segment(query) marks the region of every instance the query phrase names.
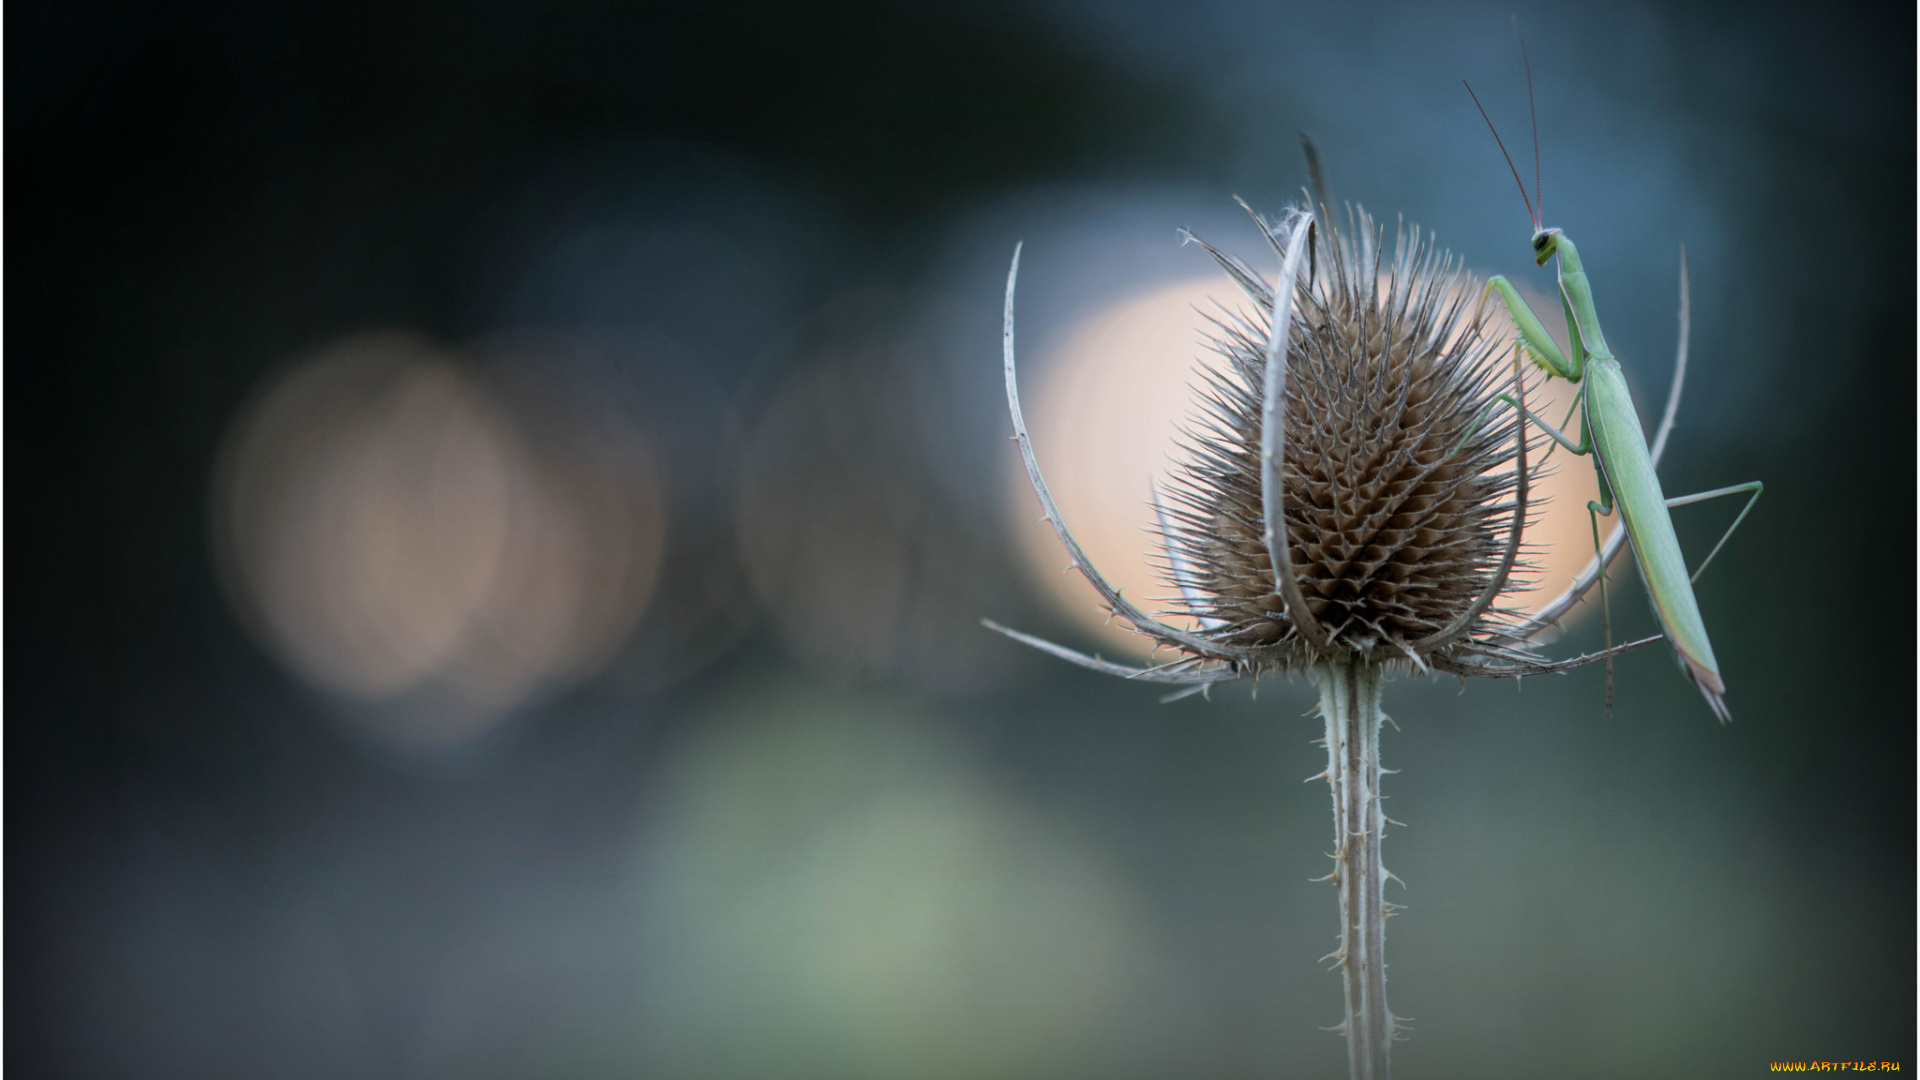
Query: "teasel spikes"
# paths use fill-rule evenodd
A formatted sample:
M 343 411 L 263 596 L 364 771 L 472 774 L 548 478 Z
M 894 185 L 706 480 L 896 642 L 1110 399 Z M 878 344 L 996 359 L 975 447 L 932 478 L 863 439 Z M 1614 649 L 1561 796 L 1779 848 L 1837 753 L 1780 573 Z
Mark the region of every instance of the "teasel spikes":
M 1543 438 L 1528 444 L 1516 410 L 1492 407 L 1502 390 L 1523 401 L 1530 367 L 1489 342 L 1479 327 L 1479 284 L 1415 230 L 1398 232 L 1389 258 L 1381 231 L 1364 211 L 1349 211 L 1350 236 L 1333 227 L 1323 203 L 1320 215 L 1292 208 L 1276 223 L 1248 210 L 1282 262 L 1278 288 L 1240 260 L 1196 239 L 1254 304 L 1250 314 L 1221 308 L 1211 343 L 1226 361 L 1201 387 L 1202 414 L 1186 433 L 1186 461 L 1165 501 L 1155 492 L 1167 579 L 1180 593 L 1169 613 L 1193 617 L 1197 630 L 1180 629 L 1147 615 L 1106 582 L 1067 529 L 1042 477 L 1021 416 L 1014 361 L 1013 306 L 1020 250 L 1009 272 L 1004 327 L 1004 371 L 1015 434 L 1040 503 L 1073 560 L 1114 614 L 1180 657 L 1148 669 L 1116 664 L 987 622 L 996 631 L 1076 663 L 1123 677 L 1188 686 L 1177 698 L 1222 682 L 1354 662 L 1468 676 L 1515 677 L 1569 669 L 1658 639 L 1651 638 L 1568 661 L 1546 662 L 1525 647 L 1547 625 L 1500 606 L 1502 596 L 1525 587 L 1522 539 Z
M 1473 283 L 1415 234 L 1400 236 L 1382 288 L 1375 225 L 1362 211 L 1355 222 L 1360 251 L 1328 228 L 1313 279 L 1293 301 L 1285 363 L 1275 365 L 1274 293 L 1235 259 L 1206 248 L 1247 290 L 1265 324 L 1226 313 L 1215 318 L 1215 345 L 1227 366 L 1208 375 L 1202 422 L 1189 432 L 1189 462 L 1175 480 L 1168 564 L 1184 568 L 1183 607 L 1212 624 L 1215 639 L 1278 649 L 1288 670 L 1309 665 L 1337 652 L 1371 655 L 1388 648 L 1424 668 L 1427 654 L 1445 655 L 1471 636 L 1512 577 L 1527 509 L 1527 465 L 1512 412 L 1490 417 L 1485 408 L 1503 380 L 1479 334 L 1461 324 Z M 1315 245 L 1309 218 L 1296 210 L 1275 227 L 1256 217 L 1269 237 L 1287 236 L 1295 247 Z M 1274 433 L 1267 408 L 1270 365 L 1284 381 L 1284 428 Z M 1275 485 L 1260 482 L 1277 449 L 1284 465 L 1280 475 L 1281 510 L 1269 503 Z M 1264 526 L 1277 513 L 1285 522 L 1286 545 L 1270 544 Z M 1274 566 L 1289 555 L 1293 583 L 1276 576 Z
M 1350 238 L 1332 226 L 1311 146 L 1307 146 L 1319 214 L 1291 209 L 1276 224 L 1252 214 L 1282 264 L 1273 287 L 1246 263 L 1201 243 L 1253 302 L 1247 313 L 1221 308 L 1212 342 L 1225 364 L 1204 377 L 1201 414 L 1186 432 L 1186 462 L 1170 487 L 1171 505 L 1154 491 L 1167 578 L 1180 594 L 1172 611 L 1192 619 L 1193 631 L 1160 622 L 1121 596 L 1091 564 L 1062 519 L 1035 460 L 1019 401 L 1012 339 L 1019 248 L 1008 273 L 1003 363 L 1013 430 L 1036 494 L 1070 557 L 1115 615 L 1180 656 L 1149 669 L 1112 663 L 987 622 L 993 629 L 1086 667 L 1141 680 L 1186 685 L 1174 699 L 1229 680 L 1310 671 L 1319 688 L 1328 764 L 1335 823 L 1333 859 L 1341 922 L 1335 966 L 1342 972 L 1345 1037 L 1352 1080 L 1389 1080 L 1391 1044 L 1408 1030 L 1387 1004 L 1384 922 L 1398 906 L 1387 901 L 1381 780 L 1382 683 L 1393 668 L 1512 677 L 1563 670 L 1658 639 L 1652 638 L 1569 661 L 1545 662 L 1526 650 L 1527 641 L 1572 608 L 1619 546 L 1613 541 L 1566 593 L 1529 618 L 1498 605 L 1516 587 L 1541 436 L 1531 444 L 1522 418 L 1529 371 L 1516 347 L 1508 380 L 1497 349 L 1480 332 L 1479 285 L 1415 231 L 1397 233 L 1389 259 L 1381 232 L 1363 211 L 1349 211 Z M 1674 386 L 1652 453 L 1664 448 L 1684 370 L 1687 320 L 1683 289 L 1681 348 Z

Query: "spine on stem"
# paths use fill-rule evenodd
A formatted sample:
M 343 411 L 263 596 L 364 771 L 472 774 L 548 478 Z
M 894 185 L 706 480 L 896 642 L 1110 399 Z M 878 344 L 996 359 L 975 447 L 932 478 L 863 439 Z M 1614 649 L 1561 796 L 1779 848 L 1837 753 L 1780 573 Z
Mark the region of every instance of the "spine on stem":
M 1327 776 L 1332 788 L 1336 832 L 1335 869 L 1330 878 L 1338 887 L 1341 920 L 1340 948 L 1333 954 L 1344 977 L 1345 1020 L 1339 1029 L 1348 1040 L 1350 1073 L 1353 1080 L 1388 1080 L 1389 1051 L 1396 1025 L 1385 995 L 1384 924 L 1389 911 L 1383 888 L 1389 874 L 1381 860 L 1381 840 L 1385 817 L 1379 800 L 1382 667 L 1364 659 L 1327 660 L 1316 667 L 1329 761 Z

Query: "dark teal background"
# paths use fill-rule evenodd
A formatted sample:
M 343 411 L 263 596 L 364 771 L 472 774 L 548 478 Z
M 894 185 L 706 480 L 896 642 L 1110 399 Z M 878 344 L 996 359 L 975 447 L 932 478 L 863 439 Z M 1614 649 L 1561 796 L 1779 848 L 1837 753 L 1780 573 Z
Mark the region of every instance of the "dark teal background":
M 6 47 L 6 1055 L 22 1077 L 1338 1076 L 1338 978 L 1321 970 L 1337 924 L 1321 858 L 1331 841 L 1310 687 L 1271 685 L 1175 704 L 984 637 L 979 615 L 1078 641 L 1017 573 L 1000 516 L 1008 454 L 996 354 L 1004 258 L 1024 238 L 1035 336 L 1116 291 L 1196 272 L 1171 230 L 1190 224 L 1251 253 L 1228 196 L 1275 208 L 1304 181 L 1295 132 L 1316 136 L 1339 195 L 1431 227 L 1479 273 L 1527 274 L 1525 213 L 1460 79 L 1471 78 L 1515 151 L 1526 144 L 1524 82 L 1506 7 L 1333 5 L 532 3 L 11 4 Z M 1723 729 L 1653 649 L 1622 660 L 1610 718 L 1597 671 L 1513 685 L 1398 682 L 1388 688 L 1392 869 L 1411 886 L 1390 931 L 1393 1006 L 1418 1021 L 1395 1061 L 1402 1077 L 1755 1076 L 1770 1059 L 1915 1060 L 1913 23 L 1874 5 L 1631 5 L 1521 9 L 1538 97 L 1548 220 L 1579 240 L 1614 345 L 1651 401 L 1670 370 L 1677 245 L 1692 252 L 1696 360 L 1665 475 L 1673 492 L 1763 478 L 1768 494 L 1700 587 L 1737 722 Z M 395 325 L 459 346 L 507 329 L 560 329 L 594 344 L 663 457 L 674 507 L 668 576 L 741 582 L 734 512 L 742 448 L 782 386 L 849 339 L 874 344 L 892 389 L 849 400 L 859 466 L 808 483 L 907 491 L 926 617 L 877 654 L 799 640 L 745 584 L 710 623 L 685 626 L 666 591 L 608 673 L 523 708 L 492 736 L 440 756 L 393 752 L 334 723 L 346 706 L 297 683 L 243 633 L 216 584 L 206 500 L 219 441 L 251 391 L 289 357 L 357 330 Z M 955 895 L 961 916 L 895 948 L 889 913 L 934 911 Z M 676 366 L 655 368 L 621 343 L 645 333 L 677 340 Z M 1711 544 L 1730 510 L 1681 515 L 1689 552 Z M 832 965 L 851 953 L 879 958 L 855 980 Z M 1626 631 L 1650 621 L 1627 588 Z M 1587 625 L 1554 649 L 1597 644 Z

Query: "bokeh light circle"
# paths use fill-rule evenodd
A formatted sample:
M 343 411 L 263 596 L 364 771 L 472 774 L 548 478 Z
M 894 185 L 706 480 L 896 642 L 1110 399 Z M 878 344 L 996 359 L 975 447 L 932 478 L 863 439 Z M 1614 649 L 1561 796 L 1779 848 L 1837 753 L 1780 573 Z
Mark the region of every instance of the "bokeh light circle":
M 894 324 L 913 298 L 880 293 L 844 297 L 815 314 L 804 329 L 804 358 L 779 382 L 756 417 L 742 457 L 736 518 L 737 545 L 750 582 L 788 649 L 803 661 L 837 673 L 890 681 L 939 695 L 982 694 L 1005 680 L 1013 662 L 999 640 L 979 627 L 978 619 L 1008 587 L 988 551 L 997 519 L 983 525 L 943 499 L 916 423 L 916 380 L 929 365 L 923 343 Z
M 469 739 L 537 690 L 581 677 L 595 669 L 626 636 L 646 605 L 661 554 L 666 509 L 658 467 L 639 432 L 608 410 L 590 408 L 539 376 L 539 357 L 524 344 L 492 352 L 486 369 L 408 333 L 350 336 L 302 359 L 263 389 L 229 431 L 215 476 L 213 533 L 223 581 L 240 618 L 286 668 L 338 699 L 387 708 L 368 711 L 380 736 L 403 744 L 440 745 Z

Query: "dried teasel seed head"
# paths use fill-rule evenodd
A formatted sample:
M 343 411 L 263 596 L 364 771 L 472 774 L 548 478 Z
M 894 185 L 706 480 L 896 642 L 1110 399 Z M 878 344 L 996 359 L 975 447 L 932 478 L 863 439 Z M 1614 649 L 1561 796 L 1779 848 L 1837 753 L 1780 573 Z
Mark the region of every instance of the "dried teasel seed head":
M 1073 562 L 1113 614 L 1180 655 L 1148 669 L 1116 664 L 982 619 L 993 630 L 1083 667 L 1142 681 L 1185 686 L 1168 701 L 1224 682 L 1352 662 L 1502 679 L 1563 671 L 1652 643 L 1658 635 L 1564 661 L 1542 661 L 1526 645 L 1581 597 L 1599 574 L 1599 558 L 1557 599 L 1531 618 L 1499 605 L 1504 597 L 1526 588 L 1522 538 L 1545 437 L 1527 435 L 1512 404 L 1524 404 L 1532 369 L 1481 332 L 1478 282 L 1414 230 L 1397 232 L 1390 259 L 1382 247 L 1383 233 L 1363 211 L 1348 211 L 1349 236 L 1332 227 L 1323 201 L 1320 215 L 1290 210 L 1277 225 L 1253 215 L 1282 261 L 1277 288 L 1241 261 L 1199 241 L 1255 303 L 1251 315 L 1221 308 L 1214 345 L 1227 362 L 1201 389 L 1202 414 L 1187 431 L 1188 460 L 1172 485 L 1171 507 L 1156 494 L 1168 580 L 1180 590 L 1174 613 L 1193 617 L 1195 630 L 1160 621 L 1123 596 L 1088 559 L 1059 512 L 1035 456 L 1020 407 L 1013 338 L 1019 247 L 1008 271 L 1002 361 L 1014 434 L 1040 505 Z M 1681 358 L 1655 455 L 1674 412 L 1685 354 L 1684 305 Z
M 1489 409 L 1496 394 L 1516 388 L 1508 351 L 1479 332 L 1474 304 L 1480 285 L 1415 229 L 1398 231 L 1389 255 L 1381 231 L 1364 211 L 1348 210 L 1348 232 L 1330 228 L 1324 208 L 1310 232 L 1297 210 L 1275 225 L 1255 215 L 1285 260 L 1289 242 L 1311 244 L 1310 268 L 1293 292 L 1285 353 L 1281 488 L 1286 543 L 1304 612 L 1290 613 L 1264 530 L 1262 449 L 1275 291 L 1241 261 L 1207 247 L 1255 302 L 1251 314 L 1223 308 L 1214 317 L 1213 345 L 1227 362 L 1198 388 L 1203 410 L 1186 432 L 1186 456 L 1163 514 L 1169 578 L 1183 596 L 1179 610 L 1197 618 L 1211 642 L 1257 649 L 1271 656 L 1260 668 L 1293 671 L 1347 652 L 1387 660 L 1398 655 L 1420 668 L 1515 643 L 1499 632 L 1513 620 L 1493 602 L 1524 584 L 1514 574 L 1524 499 L 1525 458 L 1513 409 Z

